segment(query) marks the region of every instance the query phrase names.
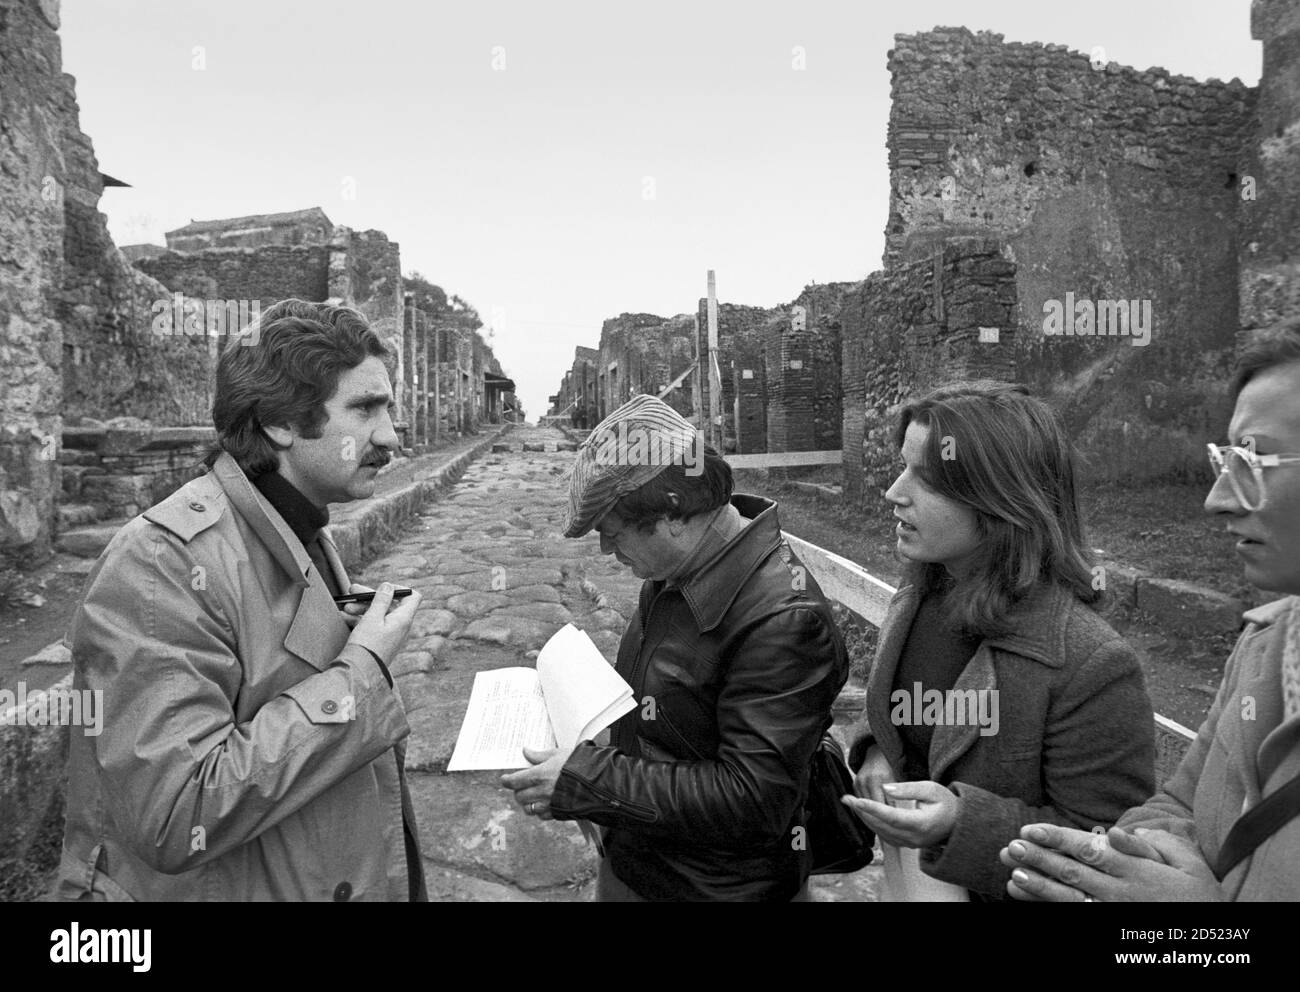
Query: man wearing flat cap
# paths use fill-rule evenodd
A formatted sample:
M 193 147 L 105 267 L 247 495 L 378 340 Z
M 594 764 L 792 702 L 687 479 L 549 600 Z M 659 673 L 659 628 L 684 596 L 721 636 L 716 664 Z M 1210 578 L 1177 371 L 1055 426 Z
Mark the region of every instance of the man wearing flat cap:
M 604 827 L 597 901 L 806 901 L 811 858 L 805 838 L 804 808 L 814 750 L 831 721 L 831 706 L 847 677 L 847 654 L 824 597 L 781 536 L 775 502 L 733 492 L 731 469 L 675 410 L 655 397 L 636 396 L 600 424 L 580 448 L 571 480 L 564 536 L 578 538 L 595 528 L 602 547 L 644 580 L 639 605 L 620 644 L 616 669 L 631 685 L 639 706 L 615 723 L 608 746 L 584 740 L 571 750 L 524 752 L 534 766 L 502 777 L 526 811 L 542 818 L 587 820 Z

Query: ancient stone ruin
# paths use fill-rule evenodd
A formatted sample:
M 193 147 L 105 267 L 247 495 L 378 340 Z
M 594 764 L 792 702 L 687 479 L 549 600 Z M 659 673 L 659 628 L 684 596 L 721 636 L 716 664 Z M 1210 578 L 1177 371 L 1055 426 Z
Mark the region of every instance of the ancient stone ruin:
M 0 292 L 0 568 L 38 563 L 60 542 L 65 550 L 96 555 L 116 523 L 147 508 L 191 477 L 213 436 L 210 387 L 219 347 L 263 307 L 289 296 L 344 303 L 361 311 L 396 356 L 390 364 L 404 444 L 413 452 L 491 422 L 521 417 L 513 386 L 469 310 L 422 308 L 404 289 L 398 244 L 379 231 L 355 231 L 334 224 L 320 207 L 273 214 L 194 222 L 166 234 L 167 245 L 114 246 L 98 206 L 106 187 L 89 137 L 80 130 L 73 78 L 62 72 L 57 2 L 27 0 L 0 8 L 0 119 L 0 164 L 7 177 L 0 191 L 0 227 L 4 232 Z
M 987 375 L 1025 382 L 1058 406 L 1095 479 L 1135 484 L 1203 478 L 1203 441 L 1227 418 L 1226 378 L 1237 349 L 1251 332 L 1300 311 L 1295 244 L 1300 235 L 1300 152 L 1288 132 L 1300 114 L 1295 68 L 1300 14 L 1283 0 L 1255 0 L 1249 29 L 1264 45 L 1264 72 L 1259 87 L 1133 69 L 1053 44 L 1008 43 L 998 34 L 949 27 L 896 38 L 888 57 L 893 97 L 887 139 L 892 188 L 883 268 L 856 284 L 809 285 L 792 304 L 769 310 L 726 303 L 717 305 L 718 353 L 708 348 L 706 300 L 699 301 L 696 318 L 625 315 L 606 322 L 597 349 L 580 348 L 551 402 L 550 416 L 568 420 L 580 406 L 590 427 L 635 392 L 658 392 L 698 423 L 709 421 L 710 366 L 717 362 L 723 447 L 737 453 L 843 450 L 845 498 L 874 501 L 890 478 L 892 413 L 903 399 L 947 380 Z

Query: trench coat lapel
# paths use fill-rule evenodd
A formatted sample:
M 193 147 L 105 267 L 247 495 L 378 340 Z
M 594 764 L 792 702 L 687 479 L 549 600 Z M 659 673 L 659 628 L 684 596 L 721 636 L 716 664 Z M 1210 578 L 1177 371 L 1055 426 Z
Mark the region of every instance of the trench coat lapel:
M 223 453 L 212 467 L 232 505 L 253 530 L 272 557 L 291 580 L 302 588 L 302 596 L 283 642 L 284 648 L 319 670 L 325 670 L 335 659 L 349 632 L 335 605 L 324 577 L 316 573 L 309 555 L 290 527 L 255 487 L 228 453 Z M 325 555 L 343 588 L 347 588 L 347 577 L 332 541 L 322 540 Z
M 915 585 L 907 585 L 898 591 L 891 603 L 885 624 L 881 628 L 875 659 L 867 683 L 867 701 L 870 731 L 886 757 L 896 764 L 902 753 L 901 735 L 890 719 L 890 696 L 902 650 L 920 604 L 920 599 Z
M 931 780 L 940 781 L 943 773 L 978 740 L 981 728 L 977 721 L 949 723 L 945 720 L 935 727 L 928 759 Z M 970 690 L 980 693 L 986 690 L 996 692 L 997 684 L 992 649 L 988 641 L 983 641 L 958 678 L 953 688 L 954 695 Z
M 284 642 L 284 647 L 322 671 L 337 657 L 350 632 L 333 599 L 326 578 L 315 567 L 307 573 L 308 584 Z M 351 582 L 327 528 L 322 528 L 320 535 L 321 549 L 339 589 L 347 590 Z
M 351 581 L 348 576 L 344 563 L 332 538 L 332 534 L 328 526 L 320 530 L 320 544 L 325 557 L 330 566 L 335 580 L 339 588 L 346 592 L 349 588 Z
M 263 544 L 288 577 L 298 584 L 307 584 L 307 572 L 311 565 L 311 559 L 288 525 L 249 480 L 232 456 L 224 452 L 214 464 L 213 471 L 226 493 L 232 505 L 258 536 Z
M 1261 657 L 1251 673 L 1252 685 L 1243 685 L 1238 694 L 1239 701 L 1249 694 L 1253 695 L 1257 712 L 1253 721 L 1240 720 L 1242 733 L 1254 730 L 1263 740 L 1246 741 L 1247 746 L 1235 750 L 1245 761 L 1254 756 L 1256 768 L 1251 769 L 1258 777 L 1262 795 L 1268 795 L 1300 773 L 1300 715 L 1285 720 L 1285 702 L 1280 688 L 1288 650 L 1300 650 L 1300 597 L 1290 597 L 1280 602 L 1269 615 L 1281 629 L 1272 640 L 1267 654 Z M 1275 728 L 1264 735 L 1261 730 L 1264 726 Z M 1269 603 L 1261 612 L 1275 605 Z M 1246 619 L 1253 620 L 1249 612 Z

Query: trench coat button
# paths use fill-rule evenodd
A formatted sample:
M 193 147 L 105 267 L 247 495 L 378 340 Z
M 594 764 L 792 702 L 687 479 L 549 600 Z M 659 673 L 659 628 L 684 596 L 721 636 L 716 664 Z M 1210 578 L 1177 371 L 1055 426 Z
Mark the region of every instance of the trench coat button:
M 334 901 L 339 902 L 344 902 L 349 900 L 352 894 L 352 889 L 351 884 L 345 881 L 338 884 L 335 889 L 333 895 Z
M 333 700 L 326 700 L 321 705 L 321 711 L 330 716 L 338 711 L 338 703 Z
M 206 508 L 205 504 L 196 500 L 189 503 L 189 508 L 197 512 L 204 512 Z

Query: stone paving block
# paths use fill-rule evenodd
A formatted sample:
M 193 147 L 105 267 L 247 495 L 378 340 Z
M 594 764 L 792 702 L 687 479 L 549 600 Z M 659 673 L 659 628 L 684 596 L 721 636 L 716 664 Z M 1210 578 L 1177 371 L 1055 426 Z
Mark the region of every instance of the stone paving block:
M 424 609 L 423 607 L 416 612 L 411 625 L 408 641 L 413 642 L 432 635 L 445 635 L 450 633 L 459 625 L 455 613 L 444 609 Z
M 602 608 L 594 611 L 583 619 L 589 628 L 598 628 L 612 631 L 621 635 L 628 625 L 628 619 L 614 609 Z
M 536 602 L 557 603 L 561 602 L 561 596 L 554 586 L 546 584 L 534 584 L 510 588 L 508 593 L 514 602 Z
M 491 447 L 491 453 L 496 454 L 509 452 L 511 450 L 511 446 L 506 443 L 494 443 Z
M 447 608 L 459 615 L 471 619 L 483 616 L 500 608 L 511 605 L 511 599 L 502 593 L 494 592 L 471 591 L 462 593 L 447 600 Z
M 569 610 L 561 604 L 557 603 L 512 603 L 493 612 L 492 617 L 508 616 L 515 617 L 521 617 L 563 625 L 572 621 L 573 617 Z
M 538 902 L 542 900 L 524 893 L 513 887 L 499 882 L 489 881 L 443 867 L 425 859 L 425 873 L 429 902 Z
M 488 618 L 473 621 L 460 633 L 460 637 L 525 648 L 540 648 L 563 624 L 535 620 L 526 618 L 494 614 Z
M 495 877 L 525 892 L 562 887 L 567 883 L 586 880 L 596 862 L 595 849 L 588 846 L 575 823 L 564 821 L 542 821 L 524 814 L 508 791 L 498 785 L 501 772 L 464 772 L 438 776 L 419 774 L 410 775 L 410 786 L 417 817 L 422 854 L 437 864 L 479 876 Z
M 538 453 L 547 451 L 544 443 L 529 443 L 527 442 L 522 445 L 522 451 L 532 453 Z
M 482 566 L 475 562 L 468 560 L 461 554 L 441 554 L 426 557 L 426 566 L 433 575 L 450 577 L 480 570 Z
M 564 582 L 564 577 L 559 568 L 551 566 L 534 565 L 521 567 L 510 567 L 506 569 L 507 590 L 538 584 L 559 585 Z
M 456 585 L 467 591 L 488 592 L 493 591 L 493 577 L 490 565 L 480 564 L 472 571 L 462 572 L 453 576 Z
M 420 647 L 402 651 L 390 666 L 390 673 L 396 679 L 411 673 L 427 673 L 433 669 L 438 655 L 446 642 L 446 638 L 438 635 L 431 635 L 423 640 Z
M 453 596 L 463 593 L 464 589 L 458 586 L 437 584 L 427 586 L 417 581 L 412 581 L 410 585 L 422 594 L 422 609 L 429 607 L 445 608 L 447 600 Z

